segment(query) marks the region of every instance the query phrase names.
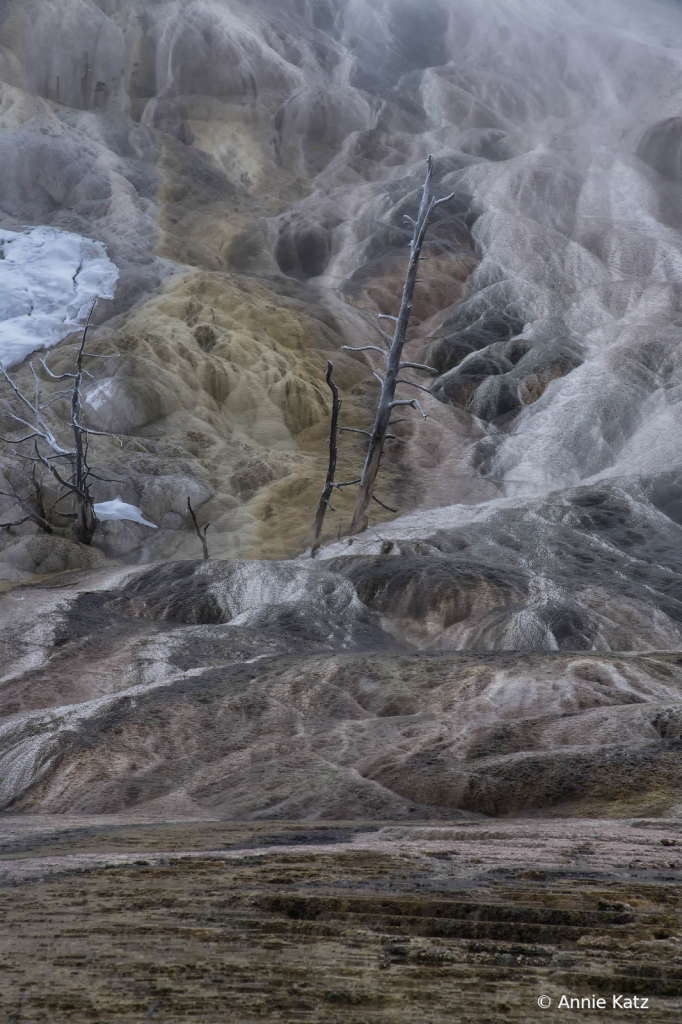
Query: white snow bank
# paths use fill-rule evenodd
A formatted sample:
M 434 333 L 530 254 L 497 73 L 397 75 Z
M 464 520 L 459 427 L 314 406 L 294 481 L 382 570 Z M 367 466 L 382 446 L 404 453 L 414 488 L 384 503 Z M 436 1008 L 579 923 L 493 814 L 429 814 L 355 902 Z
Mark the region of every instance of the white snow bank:
M 125 520 L 137 522 L 157 529 L 156 525 L 146 520 L 143 516 L 139 508 L 130 504 L 123 502 L 119 495 L 113 500 L 94 504 L 93 508 L 97 519 L 101 521 L 108 520 Z
M 0 230 L 0 298 L 0 362 L 7 367 L 20 362 L 33 351 L 52 346 L 80 326 L 95 297 L 113 298 L 119 270 L 107 256 L 103 244 L 76 234 L 49 227 L 35 227 L 20 233 Z

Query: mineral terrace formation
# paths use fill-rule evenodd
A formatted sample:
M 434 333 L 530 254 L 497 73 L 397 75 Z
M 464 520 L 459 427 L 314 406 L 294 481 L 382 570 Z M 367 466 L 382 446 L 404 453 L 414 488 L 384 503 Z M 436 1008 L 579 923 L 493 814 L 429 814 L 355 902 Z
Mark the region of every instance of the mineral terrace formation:
M 54 375 L 70 370 L 81 310 L 97 296 L 83 395 L 85 423 L 119 438 L 93 436 L 94 500 L 110 511 L 90 547 L 75 542 L 68 521 L 52 519 L 50 534 L 31 522 L 0 532 L 0 627 L 2 631 L 0 807 L 20 811 L 175 813 L 243 818 L 459 818 L 462 814 L 679 815 L 682 729 L 682 448 L 680 328 L 682 324 L 682 9 L 654 0 L 119 0 L 4 0 L 0 10 L 0 357 L 24 394 L 33 394 L 32 360 L 49 406 L 43 415 L 57 434 L 69 429 L 68 407 L 39 361 L 47 352 Z M 331 395 L 324 374 L 330 360 L 342 402 L 339 427 L 372 429 L 382 358 L 347 347 L 384 346 L 378 316 L 397 316 L 427 155 L 433 154 L 433 196 L 454 198 L 436 208 L 426 241 L 403 358 L 438 372 L 409 371 L 426 414 L 399 422 L 384 450 L 368 532 L 349 537 L 357 489 L 336 494 L 315 561 L 309 558 L 314 516 L 327 470 Z M 0 444 L 0 521 L 13 518 L 28 477 L 15 444 Z M 340 432 L 337 480 L 360 476 L 368 439 Z M 2 384 L 0 435 L 19 437 L 20 400 Z M 209 531 L 206 560 L 188 508 Z M 57 498 L 55 479 L 43 479 L 44 509 Z

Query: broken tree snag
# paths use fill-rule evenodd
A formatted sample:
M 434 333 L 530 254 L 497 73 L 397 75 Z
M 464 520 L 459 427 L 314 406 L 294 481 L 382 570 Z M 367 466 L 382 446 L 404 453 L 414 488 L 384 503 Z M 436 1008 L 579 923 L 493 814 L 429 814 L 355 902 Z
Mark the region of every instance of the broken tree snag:
M 426 419 L 417 399 L 395 401 L 396 386 L 400 383 L 406 383 L 421 387 L 413 382 L 399 379 L 400 370 L 412 367 L 436 372 L 434 368 L 408 363 L 401 363 L 401 357 L 411 313 L 414 290 L 418 279 L 420 255 L 429 222 L 435 207 L 453 198 L 455 193 L 437 201 L 430 193 L 431 180 L 433 172 L 433 157 L 429 156 L 427 162 L 427 171 L 417 220 L 408 219 L 414 226 L 413 236 L 410 245 L 410 256 L 399 315 L 397 319 L 383 314 L 380 319 L 395 320 L 395 330 L 386 359 L 386 370 L 381 383 L 382 387 L 374 425 L 370 439 L 350 532 L 356 535 L 367 528 L 374 487 L 388 430 L 392 410 L 399 405 L 408 405 L 419 410 Z
M 190 497 L 188 495 L 187 502 L 187 509 L 192 518 L 196 533 L 202 544 L 204 560 L 209 560 L 209 555 L 206 534 L 211 523 L 207 523 L 201 530 L 200 528 L 194 511 L 191 505 Z
M 314 527 L 314 535 L 311 550 L 311 558 L 314 558 L 317 551 L 321 545 L 321 538 L 326 510 L 335 511 L 330 502 L 330 498 L 334 487 L 340 491 L 345 487 L 358 483 L 360 478 L 339 483 L 334 482 L 336 468 L 338 444 L 337 440 L 339 432 L 338 423 L 339 412 L 342 404 L 338 394 L 338 389 L 331 377 L 333 370 L 333 364 L 327 360 L 326 381 L 332 392 L 332 406 L 330 426 L 330 434 L 328 439 L 329 449 L 329 460 L 327 476 L 318 507 Z M 341 430 L 347 429 L 353 432 L 352 428 L 341 428 Z
M 321 544 L 321 536 L 327 507 L 331 508 L 330 499 L 334 485 L 334 478 L 336 470 L 337 454 L 338 419 L 342 402 L 339 398 L 338 388 L 331 378 L 333 370 L 333 364 L 328 360 L 325 378 L 332 393 L 332 405 L 329 440 L 329 461 L 326 481 L 321 496 L 317 511 L 314 527 L 314 535 L 311 550 L 311 558 L 314 558 Z

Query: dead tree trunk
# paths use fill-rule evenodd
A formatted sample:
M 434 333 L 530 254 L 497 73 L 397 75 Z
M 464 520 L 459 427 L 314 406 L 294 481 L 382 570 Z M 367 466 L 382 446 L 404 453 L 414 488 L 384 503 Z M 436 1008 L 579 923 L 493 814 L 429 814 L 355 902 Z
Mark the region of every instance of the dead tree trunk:
M 328 360 L 325 378 L 332 392 L 333 399 L 330 425 L 329 448 L 329 463 L 327 477 L 319 503 L 315 522 L 313 543 L 311 549 L 311 558 L 314 558 L 321 544 L 321 537 L 326 510 L 336 511 L 329 502 L 334 487 L 340 491 L 344 487 L 359 483 L 360 478 L 339 483 L 334 482 L 337 458 L 337 441 L 338 433 L 352 428 L 344 428 L 338 429 L 338 421 L 339 413 L 342 403 L 339 399 L 338 388 L 331 378 L 333 364 Z
M 187 501 L 187 510 L 191 515 L 196 533 L 202 544 L 204 560 L 209 560 L 209 556 L 206 533 L 211 523 L 206 524 L 203 528 L 203 530 L 200 529 L 196 516 L 192 508 L 189 495 Z
M 87 463 L 88 435 L 80 422 L 84 347 L 95 303 L 93 303 L 83 333 L 77 357 L 77 368 L 71 398 L 71 423 L 74 439 L 74 450 L 71 461 L 77 516 L 74 529 L 77 539 L 83 543 L 90 544 L 97 528 L 97 521 L 94 511 L 94 499 L 91 494 L 88 483 L 89 473 Z
M 321 495 L 314 526 L 314 535 L 311 550 L 311 558 L 314 558 L 321 544 L 321 536 L 327 507 L 332 508 L 330 500 L 334 485 L 334 479 L 336 470 L 337 454 L 338 418 L 342 402 L 339 398 L 338 388 L 331 378 L 333 364 L 327 360 L 327 369 L 325 377 L 328 385 L 332 392 L 332 407 L 329 440 L 329 463 L 326 481 Z
M 415 382 L 400 378 L 400 371 L 409 368 L 416 368 L 437 372 L 431 367 L 400 361 L 412 308 L 413 295 L 418 278 L 420 255 L 429 222 L 435 207 L 453 198 L 454 193 L 438 201 L 429 194 L 433 168 L 433 158 L 428 156 L 427 171 L 417 221 L 407 218 L 414 226 L 413 237 L 410 246 L 410 258 L 398 317 L 380 317 L 395 321 L 394 335 L 388 352 L 375 348 L 386 357 L 386 370 L 383 379 L 376 373 L 382 387 L 374 425 L 370 439 L 350 532 L 356 534 L 366 530 L 368 523 L 375 482 L 393 410 L 400 406 L 410 406 L 419 410 L 424 419 L 427 419 L 417 399 L 395 400 L 395 392 L 398 384 L 402 383 L 428 391 Z M 354 350 L 361 351 L 375 346 L 368 346 Z

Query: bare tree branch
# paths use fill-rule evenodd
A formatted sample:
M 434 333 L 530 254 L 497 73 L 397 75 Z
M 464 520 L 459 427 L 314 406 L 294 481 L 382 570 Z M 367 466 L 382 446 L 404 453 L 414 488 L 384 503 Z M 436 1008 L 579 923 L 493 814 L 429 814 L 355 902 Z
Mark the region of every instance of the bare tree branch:
M 37 437 L 41 437 L 45 436 L 37 432 L 33 433 L 25 436 L 25 437 L 13 439 L 5 438 L 0 436 L 0 441 L 10 444 L 17 444 Z
M 24 396 L 16 385 L 9 376 L 4 366 L 0 363 L 0 372 L 22 403 L 26 405 L 31 411 L 34 417 L 37 427 L 33 424 L 20 418 L 12 413 L 9 414 L 15 420 L 30 428 L 38 430 L 56 454 L 68 454 L 66 449 L 62 448 L 57 442 L 49 428 L 42 419 L 39 408 L 33 406 L 29 400 Z
M 35 370 L 32 361 L 29 365 L 35 382 L 35 410 L 39 410 L 40 400 L 40 382 Z
M 44 403 L 40 405 L 40 411 L 51 408 L 51 407 L 59 402 L 66 400 L 66 396 L 58 395 L 51 398 L 50 401 Z
M 40 358 L 40 361 L 46 371 L 51 378 L 55 380 L 62 380 L 68 378 L 75 378 L 77 374 L 68 373 L 64 373 L 60 375 L 55 375 L 48 366 L 45 358 Z
M 361 478 L 356 478 L 356 479 L 339 483 L 332 483 L 330 486 L 333 488 L 337 488 L 340 490 L 346 486 L 350 486 L 354 484 L 359 483 Z
M 354 432 L 366 435 L 366 436 L 371 437 L 372 435 L 370 431 L 354 428 L 350 428 L 344 427 L 339 429 L 339 433 L 348 432 Z M 391 434 L 387 434 L 386 437 L 388 438 L 395 439 L 396 435 Z M 352 481 L 354 482 L 360 482 L 359 481 Z
M 388 353 L 384 350 L 376 346 L 350 347 L 352 346 L 342 346 L 342 350 L 346 350 L 359 352 L 366 351 L 375 351 L 379 353 L 386 358 L 388 358 Z
M 378 504 L 385 509 L 393 513 L 397 513 L 399 510 L 391 508 L 382 502 L 374 495 L 372 495 L 372 500 Z
M 20 519 L 7 522 L 0 522 L 0 528 L 6 529 L 8 530 L 12 527 L 21 525 L 26 522 L 31 520 L 34 518 L 29 514 Z
M 433 393 L 427 388 L 415 382 L 405 379 L 399 378 L 396 383 L 400 384 L 400 383 L 409 385 L 419 389 L 429 394 Z
M 88 435 L 103 436 L 112 438 L 118 441 L 121 447 L 123 447 L 123 442 L 118 436 L 113 434 L 113 433 L 94 430 L 95 429 L 82 427 L 81 428 L 85 434 Z
M 392 402 L 390 406 L 391 409 L 398 406 L 409 406 L 413 408 L 418 408 L 424 420 L 428 419 L 425 413 L 424 413 L 420 404 L 416 398 L 411 400 L 397 400 Z
M 52 474 L 61 486 L 66 487 L 71 492 L 77 495 L 77 497 L 83 497 L 83 493 L 78 491 L 78 489 L 75 485 L 64 480 L 50 461 L 39 454 L 36 458 L 30 458 L 33 463 L 40 461 Z
M 103 478 L 94 473 L 92 470 L 89 470 L 88 476 L 101 482 L 105 482 L 109 483 L 111 482 L 122 483 L 126 483 L 126 480 L 121 478 Z
M 0 523 L 1 527 L 9 528 L 11 526 L 20 525 L 27 521 L 32 521 L 44 532 L 52 535 L 53 531 L 47 520 L 44 507 L 42 489 L 42 478 L 39 482 L 36 478 L 34 464 L 32 473 L 33 493 L 33 504 L 29 501 L 28 496 L 21 496 L 18 492 L 9 478 L 5 477 L 12 491 L 12 495 L 4 491 L 0 493 L 8 497 L 13 497 L 15 501 L 26 514 L 21 520 L 17 520 L 10 523 Z
M 406 368 L 410 368 L 419 369 L 431 372 L 432 374 L 439 375 L 439 371 L 435 368 L 427 365 L 411 362 L 401 362 L 399 369 L 401 370 Z

